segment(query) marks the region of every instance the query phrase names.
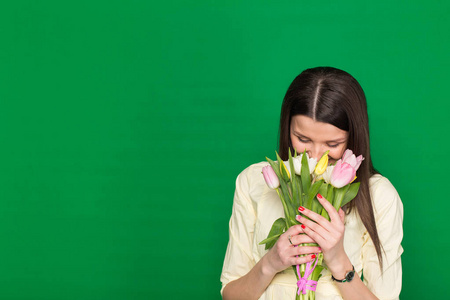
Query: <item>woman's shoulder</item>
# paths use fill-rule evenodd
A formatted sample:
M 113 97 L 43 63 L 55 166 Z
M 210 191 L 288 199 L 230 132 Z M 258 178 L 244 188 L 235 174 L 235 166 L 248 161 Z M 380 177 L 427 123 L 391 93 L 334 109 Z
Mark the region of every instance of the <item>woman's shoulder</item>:
M 238 175 L 237 180 L 237 184 L 242 185 L 248 186 L 250 188 L 265 184 L 264 178 L 262 174 L 262 168 L 269 165 L 269 163 L 267 162 L 262 161 L 262 162 L 252 164 L 246 168 Z
M 397 191 L 393 185 L 389 180 L 389 179 L 385 177 L 380 174 L 376 174 L 371 177 L 369 181 L 369 185 L 372 201 L 374 205 L 376 211 L 380 211 L 389 208 L 387 207 L 399 206 L 403 206 L 399 195 Z
M 241 176 L 251 177 L 262 172 L 262 168 L 269 165 L 269 163 L 265 161 L 263 161 L 256 163 L 252 164 L 243 170 L 239 175 L 239 176 L 243 175 Z
M 396 189 L 395 188 L 389 180 L 389 179 L 380 174 L 375 174 L 370 177 L 369 182 L 369 187 L 371 191 L 376 191 L 381 190 L 392 193 L 397 193 Z
M 262 175 L 261 175 L 263 167 L 267 166 L 270 164 L 268 162 L 263 161 L 256 163 L 252 164 L 247 167 L 242 171 L 240 173 L 237 178 L 246 178 L 247 180 L 251 180 L 258 179 L 262 178 Z

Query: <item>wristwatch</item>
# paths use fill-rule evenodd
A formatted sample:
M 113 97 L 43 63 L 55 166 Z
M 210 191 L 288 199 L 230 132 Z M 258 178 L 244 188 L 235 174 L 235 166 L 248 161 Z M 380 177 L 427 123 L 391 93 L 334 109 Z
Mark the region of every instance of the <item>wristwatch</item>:
M 353 265 L 352 264 L 353 270 L 347 272 L 344 279 L 341 280 L 337 279 L 332 275 L 332 279 L 337 282 L 351 282 L 353 280 L 355 273 L 355 269 Z

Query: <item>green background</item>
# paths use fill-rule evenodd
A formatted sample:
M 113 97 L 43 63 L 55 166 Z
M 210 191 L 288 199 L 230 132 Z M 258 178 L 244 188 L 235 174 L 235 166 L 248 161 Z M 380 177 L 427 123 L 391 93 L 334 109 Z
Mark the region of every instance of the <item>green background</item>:
M 448 205 L 446 166 L 449 146 L 448 121 L 449 104 L 448 93 L 450 38 L 450 1 L 411 1 L 403 3 L 384 0 L 371 3 L 364 1 L 175 1 L 155 3 L 151 1 L 30 1 L 2 2 L 0 14 L 0 299 L 220 299 L 220 275 L 227 242 L 235 178 L 247 166 L 274 154 L 277 144 L 278 121 L 282 99 L 289 84 L 300 71 L 309 67 L 328 65 L 346 70 L 359 80 L 368 98 L 374 164 L 395 185 L 404 203 L 403 299 L 440 299 L 448 294 Z

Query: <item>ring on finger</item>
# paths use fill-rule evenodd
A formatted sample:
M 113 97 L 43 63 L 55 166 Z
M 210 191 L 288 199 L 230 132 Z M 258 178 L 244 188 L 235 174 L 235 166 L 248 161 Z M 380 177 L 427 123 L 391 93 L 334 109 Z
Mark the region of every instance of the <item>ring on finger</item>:
M 291 237 L 293 236 L 290 235 L 289 234 L 288 239 L 291 245 L 293 245 L 292 240 L 291 242 Z

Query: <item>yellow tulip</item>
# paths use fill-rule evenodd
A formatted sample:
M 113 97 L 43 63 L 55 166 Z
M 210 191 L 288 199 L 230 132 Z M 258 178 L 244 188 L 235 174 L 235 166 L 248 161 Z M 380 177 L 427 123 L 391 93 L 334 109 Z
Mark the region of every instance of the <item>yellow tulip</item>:
M 329 151 L 326 151 L 322 156 L 318 162 L 315 168 L 314 172 L 316 176 L 322 175 L 326 170 L 328 166 L 328 155 Z

